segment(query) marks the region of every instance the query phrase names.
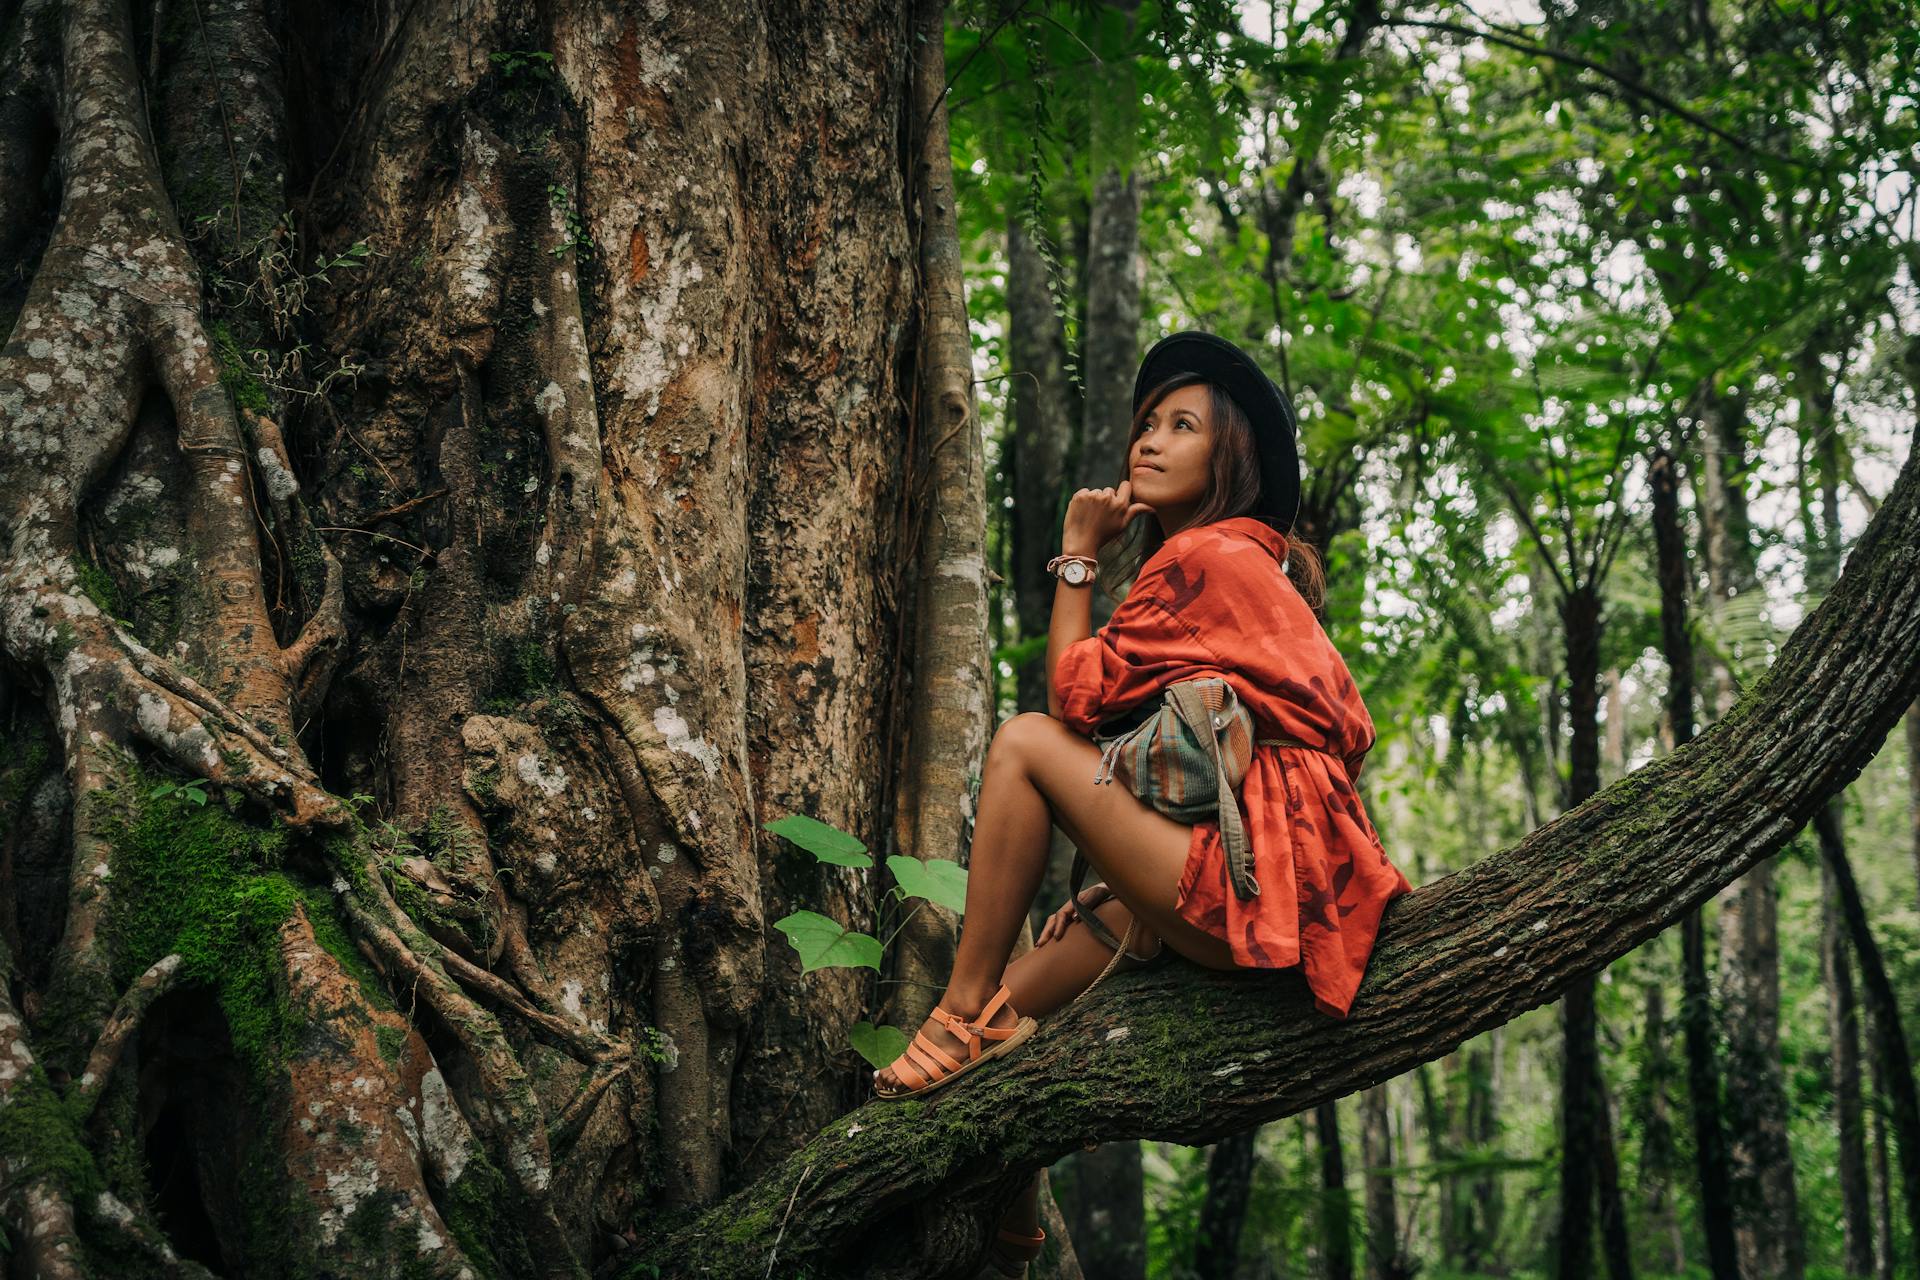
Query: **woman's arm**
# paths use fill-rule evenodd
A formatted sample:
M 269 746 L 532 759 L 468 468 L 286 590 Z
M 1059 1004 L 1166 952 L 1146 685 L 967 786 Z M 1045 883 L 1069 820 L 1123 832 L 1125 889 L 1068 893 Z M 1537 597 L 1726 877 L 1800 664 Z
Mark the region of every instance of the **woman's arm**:
M 1046 660 L 1049 714 L 1057 719 L 1062 717 L 1062 707 L 1054 685 L 1054 673 L 1061 655 L 1071 644 L 1089 637 L 1091 633 L 1091 593 L 1095 586 L 1091 582 L 1077 587 L 1060 578 L 1057 582 L 1051 617 Z M 1094 552 L 1069 548 L 1063 554 L 1092 556 Z

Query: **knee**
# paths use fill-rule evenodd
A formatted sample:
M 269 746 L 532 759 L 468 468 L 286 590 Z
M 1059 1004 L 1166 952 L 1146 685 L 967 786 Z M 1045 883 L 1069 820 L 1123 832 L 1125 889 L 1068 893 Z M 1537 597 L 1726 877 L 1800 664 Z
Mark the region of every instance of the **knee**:
M 1023 712 L 1008 718 L 997 729 L 989 749 L 990 755 L 996 753 L 1004 756 L 1025 757 L 1051 736 L 1057 734 L 1062 726 L 1052 717 L 1042 712 Z

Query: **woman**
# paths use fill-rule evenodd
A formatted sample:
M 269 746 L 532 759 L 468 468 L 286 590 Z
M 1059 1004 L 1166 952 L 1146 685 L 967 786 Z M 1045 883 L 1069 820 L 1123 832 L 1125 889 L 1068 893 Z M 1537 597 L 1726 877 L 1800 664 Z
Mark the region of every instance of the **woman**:
M 1165 961 L 1167 948 L 1208 969 L 1300 967 L 1321 1012 L 1341 1018 L 1349 1012 L 1386 902 L 1411 887 L 1386 858 L 1352 784 L 1376 735 L 1343 661 L 1285 570 L 1287 561 L 1317 599 L 1321 569 L 1311 547 L 1291 534 L 1300 488 L 1294 417 L 1286 398 L 1245 352 L 1215 335 L 1187 331 L 1164 339 L 1148 352 L 1137 375 L 1124 478 L 1115 489 L 1080 489 L 1065 516 L 1048 651 L 1050 714 L 1015 715 L 997 731 L 985 764 L 970 859 L 965 922 L 947 992 L 904 1055 L 875 1075 L 879 1097 L 916 1096 L 1008 1051 L 1099 976 L 1113 955 L 1078 919 L 1092 910 L 1117 937 L 1132 923 L 1136 941 L 1116 965 L 1123 970 Z M 1287 737 L 1294 745 L 1258 745 L 1239 793 L 1248 846 L 1230 859 L 1217 822 L 1175 823 L 1122 787 L 1093 784 L 1103 753 L 1088 737 L 1099 723 L 1145 707 L 1175 680 L 1224 676 L 1255 719 L 1256 738 Z M 1043 874 L 1055 823 L 1105 879 L 1050 917 L 1031 951 L 1009 964 L 1008 957 Z M 1140 547 L 1146 559 L 1108 625 L 1090 636 L 1090 594 L 1079 569 L 1142 514 L 1153 518 Z M 994 1261 L 1006 1274 L 1019 1276 L 1044 1239 L 1035 1219 L 1037 1179 L 1004 1218 Z

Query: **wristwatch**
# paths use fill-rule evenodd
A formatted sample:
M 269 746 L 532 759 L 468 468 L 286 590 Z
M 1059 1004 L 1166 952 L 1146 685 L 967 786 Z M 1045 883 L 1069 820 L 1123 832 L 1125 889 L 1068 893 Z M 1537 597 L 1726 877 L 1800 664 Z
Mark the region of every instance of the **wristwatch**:
M 1061 555 L 1050 560 L 1046 567 L 1048 571 L 1067 584 L 1077 586 L 1093 583 L 1097 576 L 1097 562 L 1093 557 Z

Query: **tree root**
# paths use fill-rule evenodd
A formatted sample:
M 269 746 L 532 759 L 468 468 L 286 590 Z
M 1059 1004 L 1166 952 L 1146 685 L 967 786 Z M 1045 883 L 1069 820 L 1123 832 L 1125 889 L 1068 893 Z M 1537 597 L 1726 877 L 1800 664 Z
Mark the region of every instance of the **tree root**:
M 443 958 L 452 954 L 417 929 L 388 894 L 376 863 L 370 858 L 357 867 L 337 866 L 336 894 L 354 927 L 389 969 L 390 978 L 425 996 L 428 1006 L 459 1041 L 477 1069 L 492 1105 L 496 1137 L 508 1152 L 507 1169 L 528 1206 L 539 1237 L 532 1241 L 548 1275 L 572 1280 L 585 1274 L 560 1223 L 551 1196 L 552 1166 L 547 1127 L 525 1071 L 494 1016 L 469 998 L 443 969 L 425 957 Z
M 178 981 L 182 957 L 176 953 L 162 958 L 137 979 L 122 997 L 89 1055 L 85 1071 L 67 1095 L 79 1121 L 91 1115 L 128 1041 L 155 1000 L 173 988 Z

